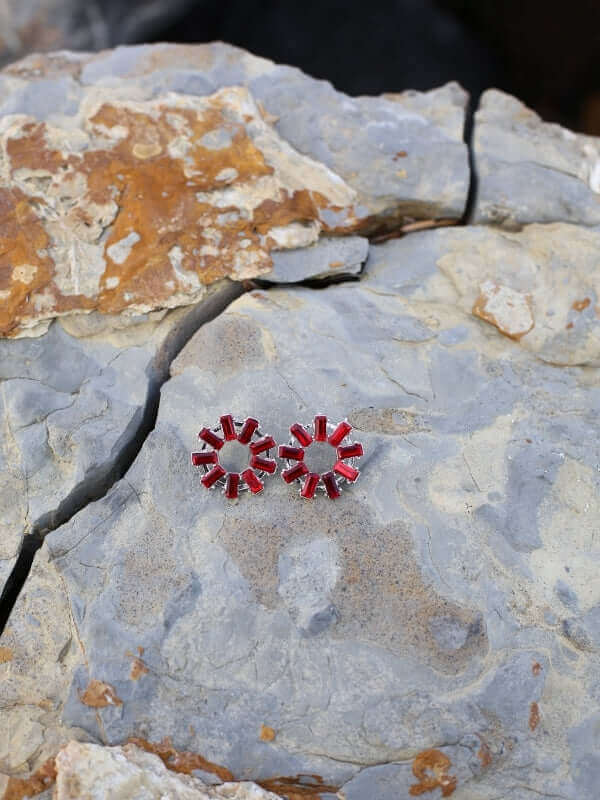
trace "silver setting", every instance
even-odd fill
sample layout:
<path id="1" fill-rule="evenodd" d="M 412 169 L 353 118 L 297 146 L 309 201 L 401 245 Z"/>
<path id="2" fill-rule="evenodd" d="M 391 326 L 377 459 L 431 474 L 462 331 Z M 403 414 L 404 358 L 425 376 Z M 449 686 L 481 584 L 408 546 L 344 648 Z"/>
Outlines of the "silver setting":
<path id="1" fill-rule="evenodd" d="M 248 463 L 244 469 L 250 468 L 250 460 L 252 456 L 252 452 L 249 446 L 252 441 L 260 439 L 268 435 L 262 432 L 259 425 L 254 432 L 249 443 L 245 445 L 248 449 L 249 456 Z M 212 486 L 208 487 L 210 492 L 217 487 L 220 487 L 224 495 L 225 491 L 227 474 L 217 480 Z M 271 478 L 277 473 L 277 467 L 274 473 L 268 473 L 253 467 L 252 468 L 262 482 L 265 477 Z M 238 486 L 238 492 L 248 491 L 249 487 L 239 472 L 240 480 Z M 216 425 L 208 429 L 219 435 L 224 439 L 224 435 L 221 423 L 220 422 Z M 277 459 L 271 455 L 271 448 L 260 453 L 260 457 L 269 458 L 273 458 L 277 464 Z M 216 465 L 212 465 L 199 465 L 198 469 L 203 469 L 205 475 Z M 209 450 L 214 450 L 206 441 L 200 440 L 202 444 L 200 451 Z M 234 424 L 237 429 L 241 428 L 246 420 L 240 421 L 234 418 Z M 225 440 L 225 445 L 227 444 L 227 440 Z M 220 451 L 217 451 L 217 457 Z"/>
<path id="2" fill-rule="evenodd" d="M 352 482 L 343 476 L 334 473 L 334 477 L 341 494 L 343 484 L 348 484 L 352 485 L 357 482 Z M 300 423 L 313 436 L 313 442 L 307 448 L 303 448 L 306 455 L 312 445 L 316 440 L 314 439 L 315 427 L 314 420 L 309 424 Z M 327 437 L 332 433 L 342 421 L 348 422 L 347 418 L 336 423 L 331 423 L 327 417 Z M 315 493 L 320 492 L 323 494 L 328 494 L 326 488 L 321 476 L 325 473 L 320 473 L 321 479 L 317 485 Z M 353 432 L 352 429 L 342 440 L 338 446 L 343 446 L 355 443 L 348 438 Z M 299 447 L 303 447 L 295 437 L 290 436 L 288 446 Z M 299 494 L 301 495 L 302 487 L 307 476 L 305 475 L 294 480 L 294 482 L 299 484 Z M 300 462 L 295 459 L 284 459 L 288 468 L 292 467 Z M 343 460 L 354 468 L 359 468 L 356 466 L 357 460 L 357 456 L 350 459 Z M 334 460 L 329 471 L 333 472 L 333 467 L 337 461 L 337 447 L 330 446 L 334 452 Z M 321 412 L 317 412 L 314 416 L 327 416 Z"/>

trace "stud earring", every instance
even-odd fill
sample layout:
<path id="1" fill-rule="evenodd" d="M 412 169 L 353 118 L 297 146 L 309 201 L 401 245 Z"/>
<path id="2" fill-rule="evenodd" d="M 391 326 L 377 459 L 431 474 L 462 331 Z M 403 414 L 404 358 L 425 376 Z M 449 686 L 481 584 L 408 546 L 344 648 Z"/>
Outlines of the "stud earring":
<path id="1" fill-rule="evenodd" d="M 330 423 L 325 415 L 320 414 L 315 416 L 312 426 L 305 426 L 295 422 L 289 429 L 292 437 L 288 445 L 279 445 L 279 457 L 287 461 L 287 468 L 281 472 L 283 480 L 289 484 L 295 481 L 301 485 L 300 494 L 303 498 L 312 499 L 317 491 L 326 492 L 330 499 L 339 498 L 343 483 L 355 483 L 360 474 L 355 465 L 358 458 L 363 455 L 362 443 L 349 441 L 348 437 L 353 427 L 345 420 L 336 425 Z M 332 468 L 322 473 L 311 471 L 305 462 L 305 453 L 315 443 L 328 443 L 333 450 Z"/>
<path id="2" fill-rule="evenodd" d="M 278 446 L 272 436 L 264 435 L 260 429 L 260 424 L 257 419 L 250 417 L 241 422 L 233 418 L 231 414 L 220 416 L 219 425 L 202 428 L 198 435 L 199 440 L 203 443 L 200 451 L 191 453 L 191 462 L 193 466 L 202 468 L 204 473 L 200 481 L 205 488 L 212 489 L 216 486 L 221 487 L 227 499 L 237 499 L 240 491 L 249 490 L 253 495 L 261 492 L 264 487 L 263 481 L 266 476 L 274 474 L 277 468 L 277 462 L 270 457 L 270 451 Z M 229 471 L 220 463 L 219 454 L 224 445 L 229 442 L 236 442 L 247 447 L 249 451 L 248 467 L 241 472 Z"/>

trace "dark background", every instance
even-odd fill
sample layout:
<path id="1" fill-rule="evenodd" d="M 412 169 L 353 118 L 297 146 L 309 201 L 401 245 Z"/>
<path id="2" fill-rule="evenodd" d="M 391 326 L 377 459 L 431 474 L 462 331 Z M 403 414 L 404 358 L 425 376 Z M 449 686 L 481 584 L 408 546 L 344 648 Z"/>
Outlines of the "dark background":
<path id="1" fill-rule="evenodd" d="M 224 40 L 279 62 L 292 64 L 317 77 L 328 79 L 338 88 L 351 94 L 375 94 L 407 88 L 428 89 L 455 78 L 470 92 L 475 103 L 482 90 L 492 85 L 516 95 L 548 120 L 558 122 L 577 130 L 600 135 L 600 0 L 573 0 L 561 4 L 548 0 L 392 0 L 368 3 L 305 0 L 302 4 L 280 0 L 209 2 L 198 1 L 188 3 L 179 16 L 155 32 L 154 39 L 184 42 Z"/>

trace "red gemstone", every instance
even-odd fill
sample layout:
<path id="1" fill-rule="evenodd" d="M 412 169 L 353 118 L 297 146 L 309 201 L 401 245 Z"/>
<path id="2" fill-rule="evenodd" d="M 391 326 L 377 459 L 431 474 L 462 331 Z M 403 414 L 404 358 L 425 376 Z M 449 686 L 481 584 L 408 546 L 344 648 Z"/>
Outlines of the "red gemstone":
<path id="1" fill-rule="evenodd" d="M 280 445 L 279 448 L 279 457 L 283 459 L 287 459 L 300 461 L 304 459 L 304 449 L 290 446 L 286 445 Z"/>
<path id="2" fill-rule="evenodd" d="M 315 441 L 327 441 L 327 417 L 324 415 L 317 415 L 314 419 L 314 435 Z"/>
<path id="3" fill-rule="evenodd" d="M 198 466 L 212 464 L 216 464 L 218 461 L 218 454 L 214 451 L 210 451 L 207 450 L 199 452 L 191 452 L 191 461 L 193 466 Z"/>
<path id="4" fill-rule="evenodd" d="M 320 475 L 317 473 L 309 473 L 306 478 L 303 485 L 301 492 L 301 496 L 308 499 L 312 499 L 313 498 L 318 484 L 320 480 Z"/>
<path id="5" fill-rule="evenodd" d="M 297 464 L 285 470 L 283 470 L 281 474 L 284 480 L 288 484 L 292 482 L 296 479 L 301 477 L 309 472 L 308 468 L 305 463 L 302 461 Z"/>
<path id="6" fill-rule="evenodd" d="M 217 480 L 226 475 L 226 471 L 220 464 L 216 464 L 211 470 L 202 477 L 201 482 L 206 488 L 209 488 L 215 484 Z"/>
<path id="7" fill-rule="evenodd" d="M 361 443 L 356 442 L 350 445 L 338 447 L 337 451 L 338 459 L 342 460 L 357 457 L 361 457 L 363 454 L 363 448 Z"/>
<path id="8" fill-rule="evenodd" d="M 261 492 L 264 486 L 262 482 L 256 474 L 251 468 L 248 468 L 241 473 L 242 480 L 244 479 L 250 490 L 254 494 Z"/>
<path id="9" fill-rule="evenodd" d="M 220 417 L 220 421 L 224 437 L 226 441 L 236 440 L 237 438 L 234 421 L 232 415 L 225 415 Z"/>
<path id="10" fill-rule="evenodd" d="M 333 432 L 328 438 L 328 441 L 332 446 L 337 447 L 352 429 L 352 426 L 346 421 L 341 421 L 338 425 Z"/>
<path id="11" fill-rule="evenodd" d="M 335 499 L 340 496 L 340 492 L 335 476 L 333 472 L 328 472 L 323 474 L 322 478 L 326 488 L 327 493 L 330 499 Z"/>
<path id="12" fill-rule="evenodd" d="M 251 442 L 249 446 L 252 453 L 256 455 L 260 453 L 273 448 L 276 447 L 276 443 L 272 436 L 266 436 L 254 442 Z"/>
<path id="13" fill-rule="evenodd" d="M 228 473 L 226 478 L 225 495 L 229 499 L 234 499 L 238 498 L 238 489 L 239 485 L 240 477 L 238 473 Z"/>
<path id="14" fill-rule="evenodd" d="M 250 441 L 255 431 L 259 426 L 259 422 L 256 419 L 249 417 L 244 422 L 237 437 L 239 442 L 243 444 L 248 444 Z"/>
<path id="15" fill-rule="evenodd" d="M 216 433 L 205 427 L 199 432 L 198 437 L 209 445 L 217 450 L 220 450 L 224 444 L 224 440 L 219 437 Z"/>
<path id="16" fill-rule="evenodd" d="M 270 474 L 272 474 L 276 471 L 277 465 L 275 460 L 262 458 L 259 456 L 253 455 L 250 461 L 250 466 L 256 469 L 264 471 Z"/>
<path id="17" fill-rule="evenodd" d="M 342 461 L 337 461 L 334 467 L 334 471 L 347 479 L 352 482 L 358 479 L 359 471 L 350 465 Z"/>
<path id="18" fill-rule="evenodd" d="M 290 428 L 290 433 L 296 438 L 303 447 L 307 447 L 311 444 L 313 440 L 311 435 L 303 426 L 298 423 L 294 423 Z"/>

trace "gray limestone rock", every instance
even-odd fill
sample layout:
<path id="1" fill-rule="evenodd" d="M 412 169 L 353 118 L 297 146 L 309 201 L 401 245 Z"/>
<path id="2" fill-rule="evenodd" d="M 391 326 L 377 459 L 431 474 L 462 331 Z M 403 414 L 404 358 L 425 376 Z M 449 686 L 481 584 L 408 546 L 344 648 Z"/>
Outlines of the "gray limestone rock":
<path id="1" fill-rule="evenodd" d="M 46 539 L 52 572 L 69 599 L 74 647 L 68 690 L 62 695 L 61 722 L 111 745 L 136 735 L 155 742 L 169 735 L 177 748 L 198 752 L 246 780 L 315 773 L 349 800 L 385 800 L 412 787 L 451 788 L 460 800 L 557 796 L 574 799 L 600 779 L 592 736 L 599 695 L 597 541 L 600 447 L 592 432 L 600 402 L 591 367 L 551 366 L 483 320 L 464 312 L 447 272 L 435 263 L 456 244 L 457 231 L 432 231 L 372 248 L 362 281 L 315 290 L 298 287 L 250 292 L 198 331 L 171 366 L 171 379 L 163 386 L 157 423 L 125 478 Z M 360 480 L 333 503 L 323 496 L 308 502 L 276 475 L 262 494 L 228 502 L 219 491 L 206 491 L 188 462 L 199 428 L 228 412 L 259 417 L 264 431 L 286 442 L 290 423 L 323 411 L 333 422 L 347 416 L 365 449 Z M 95 709 L 81 701 L 95 680 L 107 685 L 119 700 Z M 577 606 L 563 604 L 570 592 L 578 597 Z M 482 245 L 473 231 L 472 248 Z"/>
<path id="2" fill-rule="evenodd" d="M 355 236 L 347 237 L 323 237 L 316 243 L 308 247 L 280 251 L 273 253 L 273 268 L 271 272 L 261 276 L 263 280 L 281 284 L 299 282 L 307 279 L 334 280 L 341 277 L 358 275 L 367 259 L 369 246 L 367 238 Z"/>
<path id="3" fill-rule="evenodd" d="M 114 97 L 139 101 L 170 92 L 188 96 L 209 95 L 223 87 L 244 86 L 261 106 L 279 135 L 295 148 L 335 172 L 358 193 L 356 216 L 372 228 L 393 225 L 404 219 L 460 218 L 465 206 L 469 181 L 467 150 L 462 138 L 467 95 L 455 82 L 427 92 L 406 92 L 388 96 L 351 98 L 335 90 L 330 84 L 307 76 L 296 68 L 277 64 L 221 42 L 188 46 L 160 44 L 118 48 L 93 55 L 62 53 L 25 58 L 0 73 L 0 112 L 30 114 L 43 121 L 63 121 L 59 115 L 71 116 L 90 87 L 104 88 Z M 332 211 L 327 222 L 333 227 L 338 221 Z M 56 95 L 51 105 L 42 99 L 50 94 Z"/>
<path id="4" fill-rule="evenodd" d="M 238 286 L 222 281 L 198 308 L 177 310 L 171 314 L 144 315 L 120 331 L 118 323 L 96 315 L 86 315 L 66 321 L 55 321 L 45 335 L 35 339 L 0 339 L 0 552 L 0 591 L 8 575 L 26 535 L 54 527 L 109 485 L 131 454 L 137 436 L 156 399 L 157 390 L 173 353 L 200 321 L 214 314 L 240 293 Z"/>
<path id="5" fill-rule="evenodd" d="M 544 122 L 538 115 L 515 98 L 493 88 L 483 93 L 475 118 L 473 144 L 476 187 L 472 221 L 514 228 L 530 223 L 566 222 L 592 226 L 600 225 L 600 138 L 577 134 L 556 124 Z"/>

